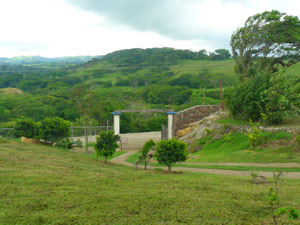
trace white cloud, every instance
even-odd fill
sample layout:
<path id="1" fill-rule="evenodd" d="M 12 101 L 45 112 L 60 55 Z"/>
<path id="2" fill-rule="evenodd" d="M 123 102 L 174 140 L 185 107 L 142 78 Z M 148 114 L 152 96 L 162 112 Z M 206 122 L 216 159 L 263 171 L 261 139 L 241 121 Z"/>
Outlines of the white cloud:
<path id="1" fill-rule="evenodd" d="M 232 32 L 242 25 L 249 16 L 267 10 L 276 9 L 299 17 L 300 0 L 288 0 L 284 1 L 274 0 L 253 0 L 249 1 L 239 0 L 126 0 L 126 4 L 120 0 L 42 0 L 0 0 L 0 57 L 20 55 L 40 55 L 50 57 L 68 55 L 98 55 L 121 49 L 132 48 L 169 47 L 198 50 L 204 48 L 211 51 L 217 48 L 229 48 L 229 43 Z"/>

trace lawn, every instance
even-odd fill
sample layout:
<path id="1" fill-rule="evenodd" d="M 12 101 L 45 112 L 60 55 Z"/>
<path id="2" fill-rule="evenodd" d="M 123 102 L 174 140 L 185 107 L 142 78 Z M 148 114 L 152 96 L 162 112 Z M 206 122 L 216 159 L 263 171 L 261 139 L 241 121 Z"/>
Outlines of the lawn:
<path id="1" fill-rule="evenodd" d="M 158 170 L 152 171 L 146 171 L 109 164 L 69 151 L 43 146 L 0 141 L 0 224 L 138 224 L 267 224 L 271 224 L 272 220 L 266 199 L 266 193 L 273 184 L 261 185 L 253 185 L 249 176 L 244 178 L 203 174 L 179 173 L 169 173 Z M 281 195 L 282 203 L 300 209 L 300 180 L 286 180 Z"/>
<path id="2" fill-rule="evenodd" d="M 300 152 L 297 147 L 295 143 L 291 144 L 289 140 L 291 138 L 291 134 L 284 132 L 277 132 L 273 134 L 272 132 L 264 132 L 264 137 L 268 140 L 266 144 L 261 145 L 254 148 L 251 147 L 249 140 L 246 134 L 238 133 L 233 134 L 232 139 L 229 141 L 224 140 L 224 139 L 212 141 L 206 141 L 201 150 L 192 154 L 187 162 L 205 162 L 242 163 L 300 163 Z M 199 140 L 199 144 L 204 141 Z"/>

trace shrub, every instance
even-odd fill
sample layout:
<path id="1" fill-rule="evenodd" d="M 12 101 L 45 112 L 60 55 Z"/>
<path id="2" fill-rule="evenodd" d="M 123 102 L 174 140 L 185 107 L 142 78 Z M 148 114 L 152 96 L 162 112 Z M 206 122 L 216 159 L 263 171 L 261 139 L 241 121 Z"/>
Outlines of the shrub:
<path id="1" fill-rule="evenodd" d="M 247 135 L 249 139 L 250 143 L 252 147 L 253 148 L 260 144 L 262 144 L 263 140 L 263 132 L 260 130 L 259 125 L 261 124 L 257 123 L 253 123 L 251 120 L 250 122 L 251 126 L 251 130 L 249 130 Z"/>
<path id="2" fill-rule="evenodd" d="M 300 149 L 300 135 L 297 135 L 296 138 L 296 142 L 298 143 L 299 151 Z"/>
<path id="3" fill-rule="evenodd" d="M 187 158 L 188 153 L 187 150 L 187 145 L 183 142 L 174 138 L 170 140 L 162 140 L 157 143 L 156 151 L 155 155 L 159 163 L 166 164 L 168 167 L 169 172 L 173 163 L 185 161 Z"/>
<path id="4" fill-rule="evenodd" d="M 94 148 L 96 152 L 97 158 L 98 160 L 99 156 L 103 156 L 106 164 L 107 160 L 108 157 L 113 155 L 118 147 L 119 147 L 118 141 L 120 140 L 120 136 L 114 134 L 114 131 L 102 131 L 104 132 L 100 132 L 96 139 L 96 143 L 94 144 Z"/>
<path id="5" fill-rule="evenodd" d="M 223 138 L 226 142 L 227 143 L 228 143 L 232 140 L 233 136 L 233 135 L 230 131 L 229 133 L 225 133 L 223 136 Z"/>
<path id="6" fill-rule="evenodd" d="M 59 141 L 64 139 L 69 136 L 70 131 L 69 126 L 70 128 L 70 122 L 58 117 L 55 117 L 51 118 L 46 118 L 42 121 L 40 122 L 39 133 L 39 137 L 45 141 L 47 141 L 51 143 L 52 144 Z"/>
<path id="7" fill-rule="evenodd" d="M 82 142 L 79 140 L 77 140 L 75 141 L 68 138 L 64 138 L 66 139 L 61 140 L 56 143 L 56 146 L 62 147 L 66 149 L 72 149 L 74 147 L 82 147 Z"/>
<path id="8" fill-rule="evenodd" d="M 144 168 L 146 171 L 147 167 L 148 161 L 150 159 L 149 152 L 152 148 L 153 149 L 156 144 L 155 143 L 152 139 L 151 139 L 147 141 L 144 145 L 141 151 L 141 154 L 138 159 L 138 163 L 140 161 L 144 162 Z"/>
<path id="9" fill-rule="evenodd" d="M 24 119 L 26 120 L 21 120 L 16 123 L 14 127 L 13 132 L 16 137 L 21 137 L 34 138 L 38 136 L 38 124 L 33 121 L 29 119 Z"/>
<path id="10" fill-rule="evenodd" d="M 267 73 L 261 72 L 239 84 L 232 88 L 225 89 L 225 101 L 228 108 L 234 117 L 247 120 L 262 121 L 271 124 L 280 123 L 286 114 L 290 112 L 297 111 L 299 105 L 297 101 L 299 94 L 294 88 L 295 84 L 299 78 L 296 75 L 293 79 L 283 75 L 281 72 L 275 73 Z"/>

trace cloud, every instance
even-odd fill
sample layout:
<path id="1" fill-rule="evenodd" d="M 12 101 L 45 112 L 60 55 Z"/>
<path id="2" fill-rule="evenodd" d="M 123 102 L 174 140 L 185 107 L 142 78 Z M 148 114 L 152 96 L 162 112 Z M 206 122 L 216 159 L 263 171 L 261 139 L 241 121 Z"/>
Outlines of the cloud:
<path id="1" fill-rule="evenodd" d="M 229 46 L 231 34 L 239 27 L 243 25 L 244 21 L 250 16 L 265 10 L 270 10 L 274 8 L 280 9 L 285 9 L 284 5 L 288 5 L 295 2 L 295 0 L 288 0 L 284 1 L 274 0 L 266 0 L 264 1 L 258 0 L 169 0 L 85 0 L 64 0 L 81 9 L 91 11 L 106 18 L 110 21 L 114 22 L 116 26 L 122 25 L 143 32 L 147 31 L 159 33 L 161 35 L 174 40 L 198 40 L 218 47 Z"/>
<path id="2" fill-rule="evenodd" d="M 125 0 L 112 0 L 108 1 L 104 0 L 87 0 L 83 1 L 79 0 L 65 0 L 69 3 L 81 9 L 93 12 L 105 17 L 109 20 L 115 23 L 115 27 L 121 25 L 140 31 L 145 31 L 156 32 L 166 37 L 176 40 L 195 40 L 206 41 L 220 46 L 228 44 L 232 30 L 232 27 L 226 30 L 223 29 L 223 25 L 228 19 L 225 12 L 222 12 L 225 4 L 220 0 L 207 1 L 191 0 Z M 214 12 L 210 11 L 215 8 Z"/>

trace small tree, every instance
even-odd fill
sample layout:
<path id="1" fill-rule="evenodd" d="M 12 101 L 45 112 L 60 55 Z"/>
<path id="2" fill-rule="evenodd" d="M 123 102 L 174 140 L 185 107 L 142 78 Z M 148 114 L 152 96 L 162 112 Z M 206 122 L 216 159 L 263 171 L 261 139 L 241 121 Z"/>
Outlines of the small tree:
<path id="1" fill-rule="evenodd" d="M 46 118 L 42 121 L 41 121 L 39 129 L 39 134 L 40 138 L 51 143 L 51 144 L 55 144 L 54 143 L 64 139 L 64 138 L 69 137 L 70 129 L 69 131 L 70 123 L 70 122 L 58 117 L 54 117 L 52 118 Z"/>
<path id="2" fill-rule="evenodd" d="M 114 131 L 102 131 L 104 132 L 100 132 L 96 139 L 96 143 L 94 144 L 94 148 L 96 152 L 98 160 L 99 156 L 103 156 L 106 164 L 107 160 L 108 157 L 113 155 L 118 147 L 119 147 L 118 141 L 120 140 L 120 136 L 114 134 Z"/>
<path id="3" fill-rule="evenodd" d="M 147 141 L 144 145 L 141 151 L 141 154 L 139 158 L 138 157 L 138 162 L 142 161 L 143 163 L 144 161 L 144 168 L 146 171 L 147 167 L 147 166 L 149 158 L 149 153 L 151 149 L 155 146 L 155 142 L 151 139 Z"/>
<path id="4" fill-rule="evenodd" d="M 16 137 L 22 137 L 33 138 L 37 136 L 38 130 L 37 123 L 29 119 L 24 119 L 26 120 L 21 120 L 19 121 L 15 124 L 13 132 Z"/>
<path id="5" fill-rule="evenodd" d="M 174 138 L 170 140 L 162 140 L 157 143 L 156 151 L 155 155 L 158 161 L 158 162 L 164 164 L 168 166 L 168 170 L 170 171 L 173 163 L 185 161 L 187 158 L 188 153 L 187 150 L 187 145 L 183 142 Z"/>

